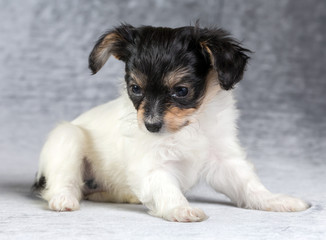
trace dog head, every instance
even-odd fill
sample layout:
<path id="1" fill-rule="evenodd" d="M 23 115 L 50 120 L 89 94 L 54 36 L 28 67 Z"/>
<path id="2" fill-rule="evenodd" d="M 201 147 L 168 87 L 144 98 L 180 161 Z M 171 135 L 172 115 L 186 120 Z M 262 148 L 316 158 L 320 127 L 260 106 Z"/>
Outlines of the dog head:
<path id="1" fill-rule="evenodd" d="M 213 93 L 215 89 L 231 90 L 242 78 L 248 58 L 246 54 L 249 50 L 245 49 L 236 41 L 229 37 L 228 33 L 220 29 L 211 29 L 195 27 L 168 28 L 145 26 L 137 28 L 130 25 L 122 25 L 100 36 L 89 57 L 89 67 L 94 74 L 99 71 L 111 55 L 126 63 L 126 69 L 125 79 L 129 96 L 137 112 L 139 124 L 144 124 L 147 130 L 151 132 L 158 132 L 163 128 L 170 132 L 174 132 L 189 124 L 190 118 L 202 105 L 206 96 Z"/>

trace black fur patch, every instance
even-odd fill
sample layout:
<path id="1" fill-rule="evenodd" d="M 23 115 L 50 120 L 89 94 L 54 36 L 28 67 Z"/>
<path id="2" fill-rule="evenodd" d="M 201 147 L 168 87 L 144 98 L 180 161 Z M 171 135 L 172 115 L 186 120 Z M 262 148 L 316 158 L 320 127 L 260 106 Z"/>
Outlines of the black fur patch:
<path id="1" fill-rule="evenodd" d="M 43 176 L 41 176 L 34 184 L 32 187 L 32 191 L 36 193 L 40 192 L 45 189 L 46 185 L 46 178 Z"/>
<path id="2" fill-rule="evenodd" d="M 94 190 L 98 188 L 98 186 L 94 179 L 89 179 L 91 180 L 85 180 L 84 184 L 86 185 L 84 186 L 91 190 Z"/>

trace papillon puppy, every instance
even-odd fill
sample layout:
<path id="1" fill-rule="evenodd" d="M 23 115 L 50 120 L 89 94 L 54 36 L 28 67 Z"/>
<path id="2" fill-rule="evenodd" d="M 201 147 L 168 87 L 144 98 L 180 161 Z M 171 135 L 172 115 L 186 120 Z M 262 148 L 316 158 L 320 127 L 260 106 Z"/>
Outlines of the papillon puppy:
<path id="1" fill-rule="evenodd" d="M 99 38 L 89 57 L 89 67 L 93 74 L 97 73 L 111 55 L 125 63 L 125 87 L 119 98 L 92 109 L 72 121 L 59 124 L 50 134 L 41 152 L 39 169 L 34 187 L 48 203 L 50 209 L 57 211 L 71 211 L 79 209 L 81 199 L 106 202 L 127 203 L 142 203 L 148 208 L 151 215 L 171 221 L 186 222 L 202 221 L 207 218 L 202 210 L 191 206 L 183 194 L 201 180 L 207 182 L 213 189 L 224 194 L 238 207 L 269 211 L 301 211 L 308 208 L 308 203 L 293 197 L 272 193 L 264 187 L 255 173 L 253 165 L 246 160 L 246 154 L 239 144 L 236 121 L 238 113 L 232 91 L 233 87 L 242 79 L 249 57 L 250 50 L 244 48 L 225 31 L 217 28 L 202 28 L 195 26 L 171 28 L 144 26 L 136 28 L 130 25 L 121 25 L 107 32 Z"/>

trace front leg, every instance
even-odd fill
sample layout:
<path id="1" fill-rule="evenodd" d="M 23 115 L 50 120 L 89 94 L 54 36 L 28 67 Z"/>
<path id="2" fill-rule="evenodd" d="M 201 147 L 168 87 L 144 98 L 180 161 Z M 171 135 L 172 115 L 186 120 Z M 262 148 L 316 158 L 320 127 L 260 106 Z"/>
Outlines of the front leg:
<path id="1" fill-rule="evenodd" d="M 169 221 L 186 222 L 193 222 L 205 220 L 206 216 L 202 210 L 195 208 L 191 207 L 181 191 L 179 185 L 178 181 L 171 175 L 167 172 L 163 170 L 153 170 L 144 176 L 140 177 L 138 175 L 137 179 L 141 179 L 139 182 L 134 180 L 131 186 L 140 200 L 149 210 L 149 214 L 154 216 L 163 218 Z"/>
<path id="2" fill-rule="evenodd" d="M 270 192 L 264 187 L 255 173 L 253 165 L 249 162 L 245 161 L 243 157 L 227 157 L 224 159 L 217 155 L 212 157 L 207 172 L 206 178 L 208 182 L 215 190 L 223 193 L 229 197 L 237 206 L 252 209 L 281 212 L 289 212 L 302 211 L 310 207 L 307 203 L 297 198 L 279 194 L 274 194 Z"/>

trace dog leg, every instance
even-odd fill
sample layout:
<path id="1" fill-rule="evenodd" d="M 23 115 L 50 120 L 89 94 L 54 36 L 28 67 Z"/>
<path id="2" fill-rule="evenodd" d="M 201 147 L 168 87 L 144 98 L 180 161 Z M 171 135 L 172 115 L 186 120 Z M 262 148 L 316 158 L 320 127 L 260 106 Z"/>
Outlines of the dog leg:
<path id="1" fill-rule="evenodd" d="M 281 212 L 289 212 L 302 211 L 308 208 L 310 206 L 305 202 L 296 198 L 284 195 L 271 193 L 263 186 L 255 172 L 252 164 L 240 158 L 219 159 L 217 157 L 213 160 L 212 160 L 207 172 L 207 181 L 216 191 L 221 192 L 228 196 L 237 206 L 252 209 Z"/>
<path id="2" fill-rule="evenodd" d="M 149 213 L 150 214 L 157 217 L 161 217 L 169 221 L 186 222 L 192 222 L 201 221 L 207 218 L 205 214 L 202 210 L 195 208 L 191 207 L 181 191 L 178 183 L 175 178 L 168 173 L 162 170 L 157 170 L 150 173 L 147 177 L 143 178 L 140 184 L 140 187 L 134 186 L 136 187 L 132 189 L 138 189 L 136 194 L 142 203 L 150 210 Z"/>
<path id="3" fill-rule="evenodd" d="M 79 209 L 79 202 L 82 196 L 83 179 L 82 175 L 83 167 L 83 159 L 85 155 L 85 150 L 87 146 L 87 139 L 82 129 L 70 123 L 63 123 L 52 131 L 42 150 L 40 160 L 40 166 L 39 175 L 45 176 L 46 182 L 46 187 L 42 193 L 42 197 L 49 202 L 49 209 L 57 211 L 70 211 Z"/>

